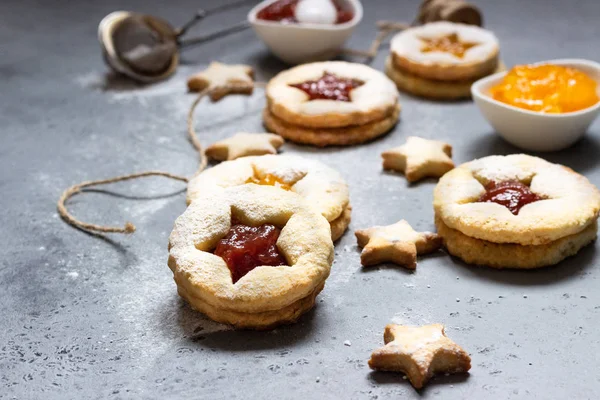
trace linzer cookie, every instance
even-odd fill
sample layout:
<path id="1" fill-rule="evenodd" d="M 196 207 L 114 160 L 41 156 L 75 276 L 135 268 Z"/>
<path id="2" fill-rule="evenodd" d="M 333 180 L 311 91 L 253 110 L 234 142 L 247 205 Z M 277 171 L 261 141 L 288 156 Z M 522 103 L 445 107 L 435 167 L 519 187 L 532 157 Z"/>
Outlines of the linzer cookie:
<path id="1" fill-rule="evenodd" d="M 470 96 L 470 86 L 476 80 L 504 68 L 499 60 L 499 47 L 498 40 L 492 32 L 476 26 L 449 22 L 441 21 L 407 29 L 397 34 L 391 42 L 391 53 L 386 63 L 386 73 L 395 82 L 399 89 L 415 95 L 437 99 L 456 99 Z"/>
<path id="2" fill-rule="evenodd" d="M 228 188 L 220 192 L 195 200 L 176 221 L 169 240 L 169 266 L 173 272 L 178 292 L 192 307 L 218 322 L 230 324 L 238 328 L 267 329 L 281 324 L 294 322 L 304 313 L 314 306 L 315 298 L 323 288 L 333 261 L 334 251 L 327 220 L 306 203 L 298 194 L 271 186 L 257 185 L 242 185 Z"/>
<path id="3" fill-rule="evenodd" d="M 535 268 L 556 264 L 565 258 L 576 254 L 580 249 L 593 241 L 597 235 L 597 220 L 600 210 L 600 192 L 587 179 L 569 168 L 548 162 L 540 158 L 519 154 L 506 156 L 491 156 L 469 162 L 454 169 L 443 176 L 434 190 L 434 205 L 436 226 L 449 253 L 469 263 L 501 268 Z"/>
<path id="4" fill-rule="evenodd" d="M 382 135 L 390 130 L 398 120 L 400 109 L 397 90 L 393 82 L 380 72 L 361 64 L 336 61 L 305 64 L 280 73 L 269 82 L 266 89 L 267 105 L 263 113 L 263 120 L 268 129 L 292 141 L 319 146 L 358 144 Z"/>
<path id="5" fill-rule="evenodd" d="M 369 361 L 369 366 L 376 370 L 400 372 L 405 374 L 415 389 L 421 389 L 434 374 L 443 373 L 457 373 L 468 372 L 471 367 L 471 360 L 469 354 L 445 335 L 444 326 L 440 324 L 434 324 L 417 327 L 390 324 L 385 327 L 384 338 L 385 346 L 377 349 L 373 352 Z"/>
<path id="6" fill-rule="evenodd" d="M 348 186 L 343 177 L 335 170 L 318 161 L 294 155 L 270 155 L 251 157 L 245 157 L 232 161 L 224 162 L 195 176 L 188 184 L 187 198 L 188 204 L 214 193 L 223 191 L 227 188 L 248 184 L 274 186 L 284 190 L 296 193 L 302 197 L 309 205 L 326 218 L 330 224 L 332 240 L 337 240 L 346 230 L 351 218 L 351 209 Z"/>

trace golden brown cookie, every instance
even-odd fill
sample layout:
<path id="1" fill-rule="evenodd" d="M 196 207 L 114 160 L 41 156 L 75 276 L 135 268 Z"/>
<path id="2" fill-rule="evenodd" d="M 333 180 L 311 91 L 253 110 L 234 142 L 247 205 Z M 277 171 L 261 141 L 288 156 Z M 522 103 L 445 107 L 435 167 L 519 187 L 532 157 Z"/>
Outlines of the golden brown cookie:
<path id="1" fill-rule="evenodd" d="M 407 138 L 406 144 L 393 148 L 382 153 L 384 169 L 389 169 L 404 173 L 408 182 L 414 182 L 422 179 L 426 177 L 440 177 L 454 167 L 451 157 L 452 155 L 452 148 L 449 144 L 439 141 L 425 139 L 412 136 Z"/>
<path id="2" fill-rule="evenodd" d="M 441 373 L 460 373 L 469 371 L 471 367 L 471 360 L 469 354 L 445 335 L 444 326 L 440 324 L 433 324 L 418 327 L 390 324 L 385 327 L 384 338 L 385 346 L 377 349 L 373 352 L 369 361 L 370 368 L 377 370 L 400 372 L 405 374 L 415 389 L 421 389 L 434 374 Z"/>
<path id="3" fill-rule="evenodd" d="M 473 80 L 490 74 L 496 69 L 498 62 L 499 47 L 498 40 L 492 32 L 476 26 L 444 21 L 440 21 L 410 28 L 399 33 L 391 40 L 391 57 L 393 68 L 426 79 L 438 81 L 452 81 Z"/>
<path id="4" fill-rule="evenodd" d="M 284 144 L 284 139 L 278 135 L 267 133 L 250 133 L 240 132 L 231 137 L 215 143 L 209 146 L 206 150 L 206 155 L 209 157 L 219 161 L 232 160 L 242 157 L 272 154 L 277 154 L 277 149 Z"/>
<path id="5" fill-rule="evenodd" d="M 478 78 L 468 80 L 454 81 L 441 81 L 422 78 L 394 67 L 389 57 L 385 65 L 385 72 L 396 84 L 399 90 L 409 93 L 416 96 L 439 100 L 456 100 L 471 97 L 471 86 Z M 502 62 L 499 62 L 497 68 L 492 73 L 504 71 L 506 68 Z"/>
<path id="6" fill-rule="evenodd" d="M 434 205 L 435 215 L 448 227 L 459 231 L 467 236 L 495 243 L 514 243 L 524 245 L 542 245 L 581 232 L 597 220 L 600 210 L 600 193 L 597 188 L 581 175 L 566 167 L 548 162 L 540 158 L 522 154 L 504 156 L 489 156 L 460 165 L 442 177 L 434 190 Z M 523 206 L 516 215 L 503 205 L 492 202 L 483 202 L 479 200 L 487 192 L 486 187 L 491 183 L 498 184 L 505 182 L 518 182 L 542 199 Z"/>
<path id="7" fill-rule="evenodd" d="M 372 140 L 389 132 L 397 122 L 400 112 L 399 104 L 390 115 L 381 120 L 374 121 L 361 125 L 356 125 L 334 128 L 309 128 L 291 124 L 279 118 L 270 112 L 267 107 L 263 112 L 263 121 L 266 128 L 270 131 L 274 132 L 288 140 L 298 143 L 314 145 L 319 147 L 332 146 L 354 145 L 366 142 Z"/>
<path id="8" fill-rule="evenodd" d="M 309 206 L 298 194 L 274 187 L 250 184 L 228 188 L 219 193 L 196 199 L 176 221 L 169 240 L 169 266 L 173 272 L 179 294 L 187 300 L 193 308 L 205 313 L 216 321 L 231 324 L 238 328 L 262 329 L 271 328 L 280 324 L 293 322 L 314 305 L 314 298 L 322 288 L 329 274 L 334 254 L 329 224 L 326 219 Z M 245 270 L 235 278 L 234 271 L 225 259 L 215 253 L 223 244 L 223 238 L 240 239 L 239 233 L 231 236 L 233 228 L 244 230 L 261 229 L 280 229 L 276 242 L 276 248 L 287 264 L 261 265 Z M 235 262 L 246 261 L 244 257 Z"/>
<path id="9" fill-rule="evenodd" d="M 332 238 L 335 241 L 344 233 L 351 219 L 351 207 L 349 203 L 349 192 L 347 183 L 337 171 L 318 161 L 294 155 L 282 154 L 251 157 L 245 157 L 232 161 L 224 162 L 197 175 L 188 183 L 187 200 L 189 204 L 197 199 L 217 192 L 221 192 L 227 188 L 251 183 L 276 186 L 298 194 L 311 206 L 320 213 L 330 222 Z"/>
<path id="10" fill-rule="evenodd" d="M 434 251 L 440 248 L 442 243 L 441 238 L 436 234 L 428 232 L 415 232 L 406 220 L 402 220 L 392 225 L 386 226 L 377 226 L 370 228 L 356 231 L 355 233 L 359 247 L 363 248 L 361 255 L 361 264 L 364 266 L 374 265 L 386 262 L 391 262 L 405 267 L 408 269 L 416 269 L 417 254 L 426 254 Z"/>
<path id="11" fill-rule="evenodd" d="M 229 94 L 252 94 L 254 84 L 253 77 L 254 73 L 252 67 L 245 65 L 230 65 L 217 62 L 211 62 L 207 69 L 188 78 L 188 89 L 191 91 L 200 91 L 208 89 L 212 101 L 217 101 Z"/>
<path id="12" fill-rule="evenodd" d="M 333 128 L 362 125 L 387 118 L 397 110 L 398 94 L 394 84 L 381 72 L 362 64 L 339 61 L 329 61 L 305 64 L 283 71 L 270 80 L 266 89 L 267 107 L 272 115 L 289 124 L 306 128 Z M 305 83 L 312 88 L 324 88 L 319 98 L 313 99 L 304 91 L 298 87 Z M 322 80 L 328 76 L 332 77 L 333 81 Z M 354 82 L 354 88 L 347 90 Z"/>
<path id="13" fill-rule="evenodd" d="M 557 264 L 566 258 L 574 255 L 582 248 L 594 241 L 597 236 L 597 222 L 595 221 L 580 232 L 562 238 L 546 244 L 538 245 L 525 245 L 506 243 L 495 243 L 466 236 L 459 231 L 448 227 L 438 218 L 436 222 L 438 233 L 442 238 L 448 253 L 461 259 L 466 263 L 497 268 L 529 269 L 543 267 Z"/>

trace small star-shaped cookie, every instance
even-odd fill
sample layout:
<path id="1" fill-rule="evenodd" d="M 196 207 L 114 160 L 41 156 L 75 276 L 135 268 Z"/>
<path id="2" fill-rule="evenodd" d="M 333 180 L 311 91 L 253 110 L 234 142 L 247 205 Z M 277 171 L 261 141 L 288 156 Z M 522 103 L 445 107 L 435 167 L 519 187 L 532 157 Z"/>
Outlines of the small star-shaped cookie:
<path id="1" fill-rule="evenodd" d="M 241 132 L 224 140 L 217 142 L 208 147 L 206 151 L 206 155 L 211 158 L 221 161 L 232 160 L 242 157 L 270 154 L 276 154 L 278 148 L 282 146 L 284 142 L 283 138 L 277 135 L 268 133 L 247 133 Z"/>
<path id="2" fill-rule="evenodd" d="M 210 97 L 213 101 L 217 101 L 229 94 L 252 94 L 254 85 L 253 76 L 253 68 L 247 65 L 240 64 L 238 65 L 229 65 L 216 62 L 211 62 L 208 68 L 203 71 L 192 76 L 188 80 L 188 89 L 191 91 L 201 91 L 208 88 Z"/>
<path id="3" fill-rule="evenodd" d="M 407 376 L 414 388 L 419 389 L 436 373 L 457 373 L 470 371 L 471 361 L 469 354 L 445 335 L 444 326 L 440 324 L 434 324 L 417 327 L 390 324 L 385 327 L 384 338 L 385 346 L 377 349 L 373 352 L 369 361 L 369 366 L 373 369 L 377 370 L 401 372 Z"/>
<path id="4" fill-rule="evenodd" d="M 408 182 L 414 182 L 426 177 L 440 177 L 450 170 L 454 168 L 454 164 L 451 158 L 452 152 L 452 148 L 449 144 L 439 141 L 425 139 L 418 137 L 411 136 L 403 146 L 396 147 L 382 153 L 383 161 L 383 168 L 394 170 L 404 173 Z"/>
<path id="5" fill-rule="evenodd" d="M 409 269 L 416 269 L 416 258 L 417 254 L 424 254 L 432 252 L 440 248 L 442 244 L 442 239 L 437 234 L 429 232 L 415 232 L 406 220 L 402 220 L 392 225 L 384 226 L 378 226 L 354 232 L 359 246 L 363 248 L 361 255 L 361 265 L 366 266 L 378 264 L 385 262 L 391 262 L 405 267 Z"/>

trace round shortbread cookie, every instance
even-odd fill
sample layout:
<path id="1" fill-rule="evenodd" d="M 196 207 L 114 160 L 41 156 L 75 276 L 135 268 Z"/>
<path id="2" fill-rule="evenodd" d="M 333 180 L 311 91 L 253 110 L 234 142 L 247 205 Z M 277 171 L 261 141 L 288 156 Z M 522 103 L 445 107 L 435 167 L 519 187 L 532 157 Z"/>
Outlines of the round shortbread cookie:
<path id="1" fill-rule="evenodd" d="M 237 329 L 244 329 L 265 330 L 272 329 L 280 325 L 293 323 L 297 321 L 300 316 L 314 307 L 316 297 L 324 287 L 324 284 L 317 288 L 307 296 L 279 310 L 254 313 L 239 312 L 217 308 L 205 302 L 191 294 L 185 287 L 186 281 L 178 282 L 175 276 L 178 287 L 178 294 L 189 303 L 192 308 L 206 315 L 211 319 L 217 322 L 233 325 Z"/>
<path id="2" fill-rule="evenodd" d="M 448 172 L 441 178 L 434 191 L 434 208 L 436 216 L 448 227 L 459 231 L 467 236 L 495 243 L 514 243 L 524 245 L 535 245 L 546 244 L 567 236 L 581 232 L 597 220 L 600 209 L 600 191 L 583 176 L 564 166 L 550 163 L 540 158 L 522 154 L 503 156 L 489 156 L 463 164 Z M 515 215 L 502 205 L 491 202 L 477 202 L 486 191 L 484 186 L 490 182 L 500 182 L 515 180 L 529 186 L 531 191 L 543 199 L 526 205 Z"/>
<path id="3" fill-rule="evenodd" d="M 360 144 L 374 139 L 390 131 L 397 122 L 400 112 L 400 107 L 398 104 L 390 115 L 381 120 L 374 121 L 361 125 L 357 125 L 335 128 L 308 128 L 288 123 L 271 113 L 267 107 L 263 112 L 263 121 L 266 128 L 270 131 L 276 133 L 284 138 L 297 143 L 314 145 L 321 147 L 338 145 L 339 146 Z"/>
<path id="4" fill-rule="evenodd" d="M 334 252 L 329 225 L 326 220 L 303 200 L 298 194 L 272 187 L 255 185 L 243 185 L 228 188 L 220 192 L 195 200 L 177 220 L 169 239 L 169 264 L 180 294 L 195 308 L 204 312 L 210 317 L 215 316 L 218 321 L 248 328 L 263 328 L 293 321 L 314 304 L 314 296 L 319 292 L 328 276 L 332 265 Z M 223 259 L 212 252 L 221 238 L 230 231 L 232 217 L 244 224 L 252 226 L 271 224 L 282 228 L 276 245 L 290 266 L 260 266 L 250 271 L 234 284 L 230 271 Z"/>
<path id="5" fill-rule="evenodd" d="M 450 254 L 461 259 L 466 263 L 497 268 L 532 269 L 556 264 L 568 257 L 576 254 L 579 250 L 593 241 L 597 235 L 597 222 L 595 221 L 579 232 L 542 245 L 523 245 L 506 243 L 500 244 L 473 238 L 465 235 L 457 230 L 452 229 L 447 226 L 438 218 L 436 222 L 438 233 L 443 239 L 444 245 Z"/>
<path id="6" fill-rule="evenodd" d="M 305 158 L 295 155 L 282 154 L 248 157 L 244 157 L 231 161 L 224 162 L 193 177 L 188 184 L 187 197 L 188 204 L 199 198 L 208 196 L 216 192 L 221 192 L 227 188 L 246 184 L 250 180 L 273 176 L 280 182 L 288 186 L 290 191 L 299 194 L 311 206 L 325 217 L 331 223 L 332 238 L 335 242 L 344 232 L 350 222 L 351 212 L 348 185 L 344 179 L 337 171 L 318 161 Z"/>
<path id="7" fill-rule="evenodd" d="M 266 88 L 266 93 L 269 109 L 273 115 L 289 124 L 302 126 L 306 128 L 332 128 L 367 124 L 367 123 L 384 119 L 390 116 L 397 107 L 398 95 L 395 85 L 382 73 L 366 65 L 339 61 L 330 61 L 305 64 L 283 71 L 270 80 Z M 351 90 L 350 95 L 350 101 L 327 100 L 323 99 L 309 100 L 309 96 L 305 92 L 290 85 L 316 80 L 322 77 L 325 73 L 330 73 L 339 77 L 361 81 L 362 85 Z"/>
<path id="8" fill-rule="evenodd" d="M 403 91 L 416 96 L 439 100 L 456 100 L 471 97 L 471 86 L 477 79 L 458 81 L 439 81 L 423 78 L 400 70 L 394 67 L 391 58 L 387 58 L 385 66 L 385 72 L 396 84 L 399 90 Z M 501 61 L 493 73 L 500 72 L 506 69 L 504 65 Z"/>
<path id="9" fill-rule="evenodd" d="M 489 74 L 496 69 L 498 61 L 499 45 L 497 38 L 492 32 L 476 26 L 449 22 L 441 21 L 407 29 L 397 34 L 391 41 L 391 56 L 395 68 L 423 78 L 446 81 L 473 80 Z M 446 51 L 423 51 L 428 41 L 444 37 L 451 37 L 456 35 L 458 41 L 469 45 L 462 57 Z"/>

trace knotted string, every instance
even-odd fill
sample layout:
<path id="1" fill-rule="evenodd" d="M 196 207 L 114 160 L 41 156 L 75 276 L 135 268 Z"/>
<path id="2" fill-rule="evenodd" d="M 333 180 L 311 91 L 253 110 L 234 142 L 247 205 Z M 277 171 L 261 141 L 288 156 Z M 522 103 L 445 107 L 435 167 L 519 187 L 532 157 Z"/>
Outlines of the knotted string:
<path id="1" fill-rule="evenodd" d="M 58 201 L 57 206 L 58 213 L 64 221 L 73 226 L 89 232 L 104 233 L 120 233 L 129 234 L 135 232 L 136 228 L 131 222 L 126 222 L 123 227 L 101 225 L 83 222 L 69 212 L 66 206 L 67 201 L 73 196 L 82 192 L 85 188 L 141 178 L 151 176 L 159 176 L 187 183 L 189 182 L 189 178 L 163 171 L 145 171 L 106 179 L 87 181 L 71 186 L 62 193 Z M 199 93 L 190 108 L 187 119 L 187 129 L 188 137 L 193 146 L 199 154 L 199 166 L 196 174 L 202 172 L 207 166 L 207 158 L 205 152 L 196 132 L 194 126 L 194 112 L 201 100 L 209 94 L 213 88 L 209 87 Z M 266 83 L 260 82 L 255 82 L 252 87 L 264 87 Z M 239 85 L 229 85 L 228 88 L 239 88 Z"/>

